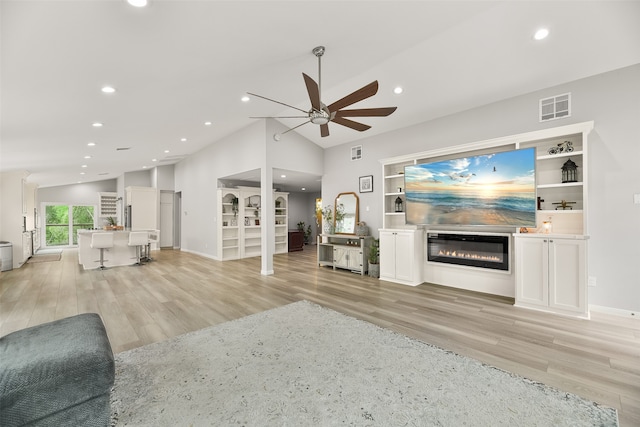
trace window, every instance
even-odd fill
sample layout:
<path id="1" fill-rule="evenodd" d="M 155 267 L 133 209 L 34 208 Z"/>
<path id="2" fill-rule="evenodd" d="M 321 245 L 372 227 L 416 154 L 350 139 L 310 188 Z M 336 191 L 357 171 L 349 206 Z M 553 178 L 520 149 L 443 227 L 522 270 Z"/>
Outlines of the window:
<path id="1" fill-rule="evenodd" d="M 53 204 L 45 206 L 45 246 L 49 247 L 77 245 L 77 229 L 94 228 L 94 206 L 80 205 L 76 205 Z"/>

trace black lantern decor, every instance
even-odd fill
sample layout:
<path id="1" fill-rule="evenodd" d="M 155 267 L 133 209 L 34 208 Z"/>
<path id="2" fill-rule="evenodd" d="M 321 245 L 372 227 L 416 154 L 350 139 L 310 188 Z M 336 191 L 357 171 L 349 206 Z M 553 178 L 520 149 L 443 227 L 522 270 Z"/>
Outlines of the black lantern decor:
<path id="1" fill-rule="evenodd" d="M 562 167 L 562 183 L 577 182 L 577 164 L 570 159 L 568 159 Z"/>
<path id="2" fill-rule="evenodd" d="M 395 212 L 403 212 L 403 202 L 401 198 L 399 197 L 397 197 L 395 201 Z"/>

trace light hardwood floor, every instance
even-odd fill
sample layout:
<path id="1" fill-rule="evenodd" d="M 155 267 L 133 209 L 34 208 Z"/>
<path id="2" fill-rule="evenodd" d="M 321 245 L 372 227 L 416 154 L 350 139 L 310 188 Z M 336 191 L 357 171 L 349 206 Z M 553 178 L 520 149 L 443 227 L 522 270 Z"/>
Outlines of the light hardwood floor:
<path id="1" fill-rule="evenodd" d="M 381 281 L 344 271 L 317 267 L 314 246 L 308 246 L 301 252 L 278 255 L 274 259 L 275 275 L 265 277 L 260 274 L 260 258 L 221 262 L 178 251 L 166 250 L 153 252 L 154 261 L 141 267 L 119 267 L 101 271 L 85 271 L 77 264 L 77 250 L 65 250 L 61 261 L 25 264 L 22 268 L 0 274 L 0 335 L 56 319 L 84 312 L 98 312 L 104 320 L 114 352 L 119 352 L 304 299 L 515 373 L 618 409 L 621 426 L 640 426 L 640 319 L 626 318 L 593 312 L 591 320 L 572 319 L 514 307 L 512 299 L 428 284 L 412 287 Z"/>

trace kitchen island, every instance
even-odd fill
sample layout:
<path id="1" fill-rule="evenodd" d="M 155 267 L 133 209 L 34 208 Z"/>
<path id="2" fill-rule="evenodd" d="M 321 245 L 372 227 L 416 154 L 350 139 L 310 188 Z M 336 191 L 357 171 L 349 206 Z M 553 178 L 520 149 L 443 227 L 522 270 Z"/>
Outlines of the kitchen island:
<path id="1" fill-rule="evenodd" d="M 118 266 L 131 265 L 136 263 L 136 247 L 128 245 L 130 230 L 85 230 L 77 230 L 78 238 L 78 253 L 79 263 L 86 269 L 94 269 L 99 268 L 100 250 L 91 248 L 91 241 L 93 233 L 98 233 L 109 232 L 114 234 L 114 248 L 106 249 L 104 253 L 104 263 L 105 267 L 113 267 Z M 136 231 L 148 231 L 151 244 L 151 250 L 156 249 L 159 242 L 159 230 L 133 230 Z"/>

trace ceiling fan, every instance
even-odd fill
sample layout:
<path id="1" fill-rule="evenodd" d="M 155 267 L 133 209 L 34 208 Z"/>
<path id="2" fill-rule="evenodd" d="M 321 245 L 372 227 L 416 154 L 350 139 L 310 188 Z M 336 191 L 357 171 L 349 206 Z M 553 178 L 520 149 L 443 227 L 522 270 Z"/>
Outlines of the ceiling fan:
<path id="1" fill-rule="evenodd" d="M 308 123 L 316 124 L 320 126 L 321 137 L 329 136 L 329 128 L 328 123 L 332 122 L 361 132 L 368 130 L 371 126 L 348 119 L 346 117 L 378 117 L 387 116 L 393 113 L 397 107 L 370 108 L 360 109 L 344 109 L 344 108 L 375 95 L 379 89 L 377 80 L 365 86 L 327 106 L 321 100 L 321 58 L 325 51 L 325 46 L 318 46 L 311 51 L 318 59 L 318 84 L 306 74 L 302 73 L 311 103 L 311 109 L 307 111 L 291 105 L 249 92 L 248 94 L 301 111 L 305 115 L 293 116 L 251 117 L 252 118 L 303 118 L 308 120 L 299 125 L 289 129 L 281 134 L 286 133 Z"/>

